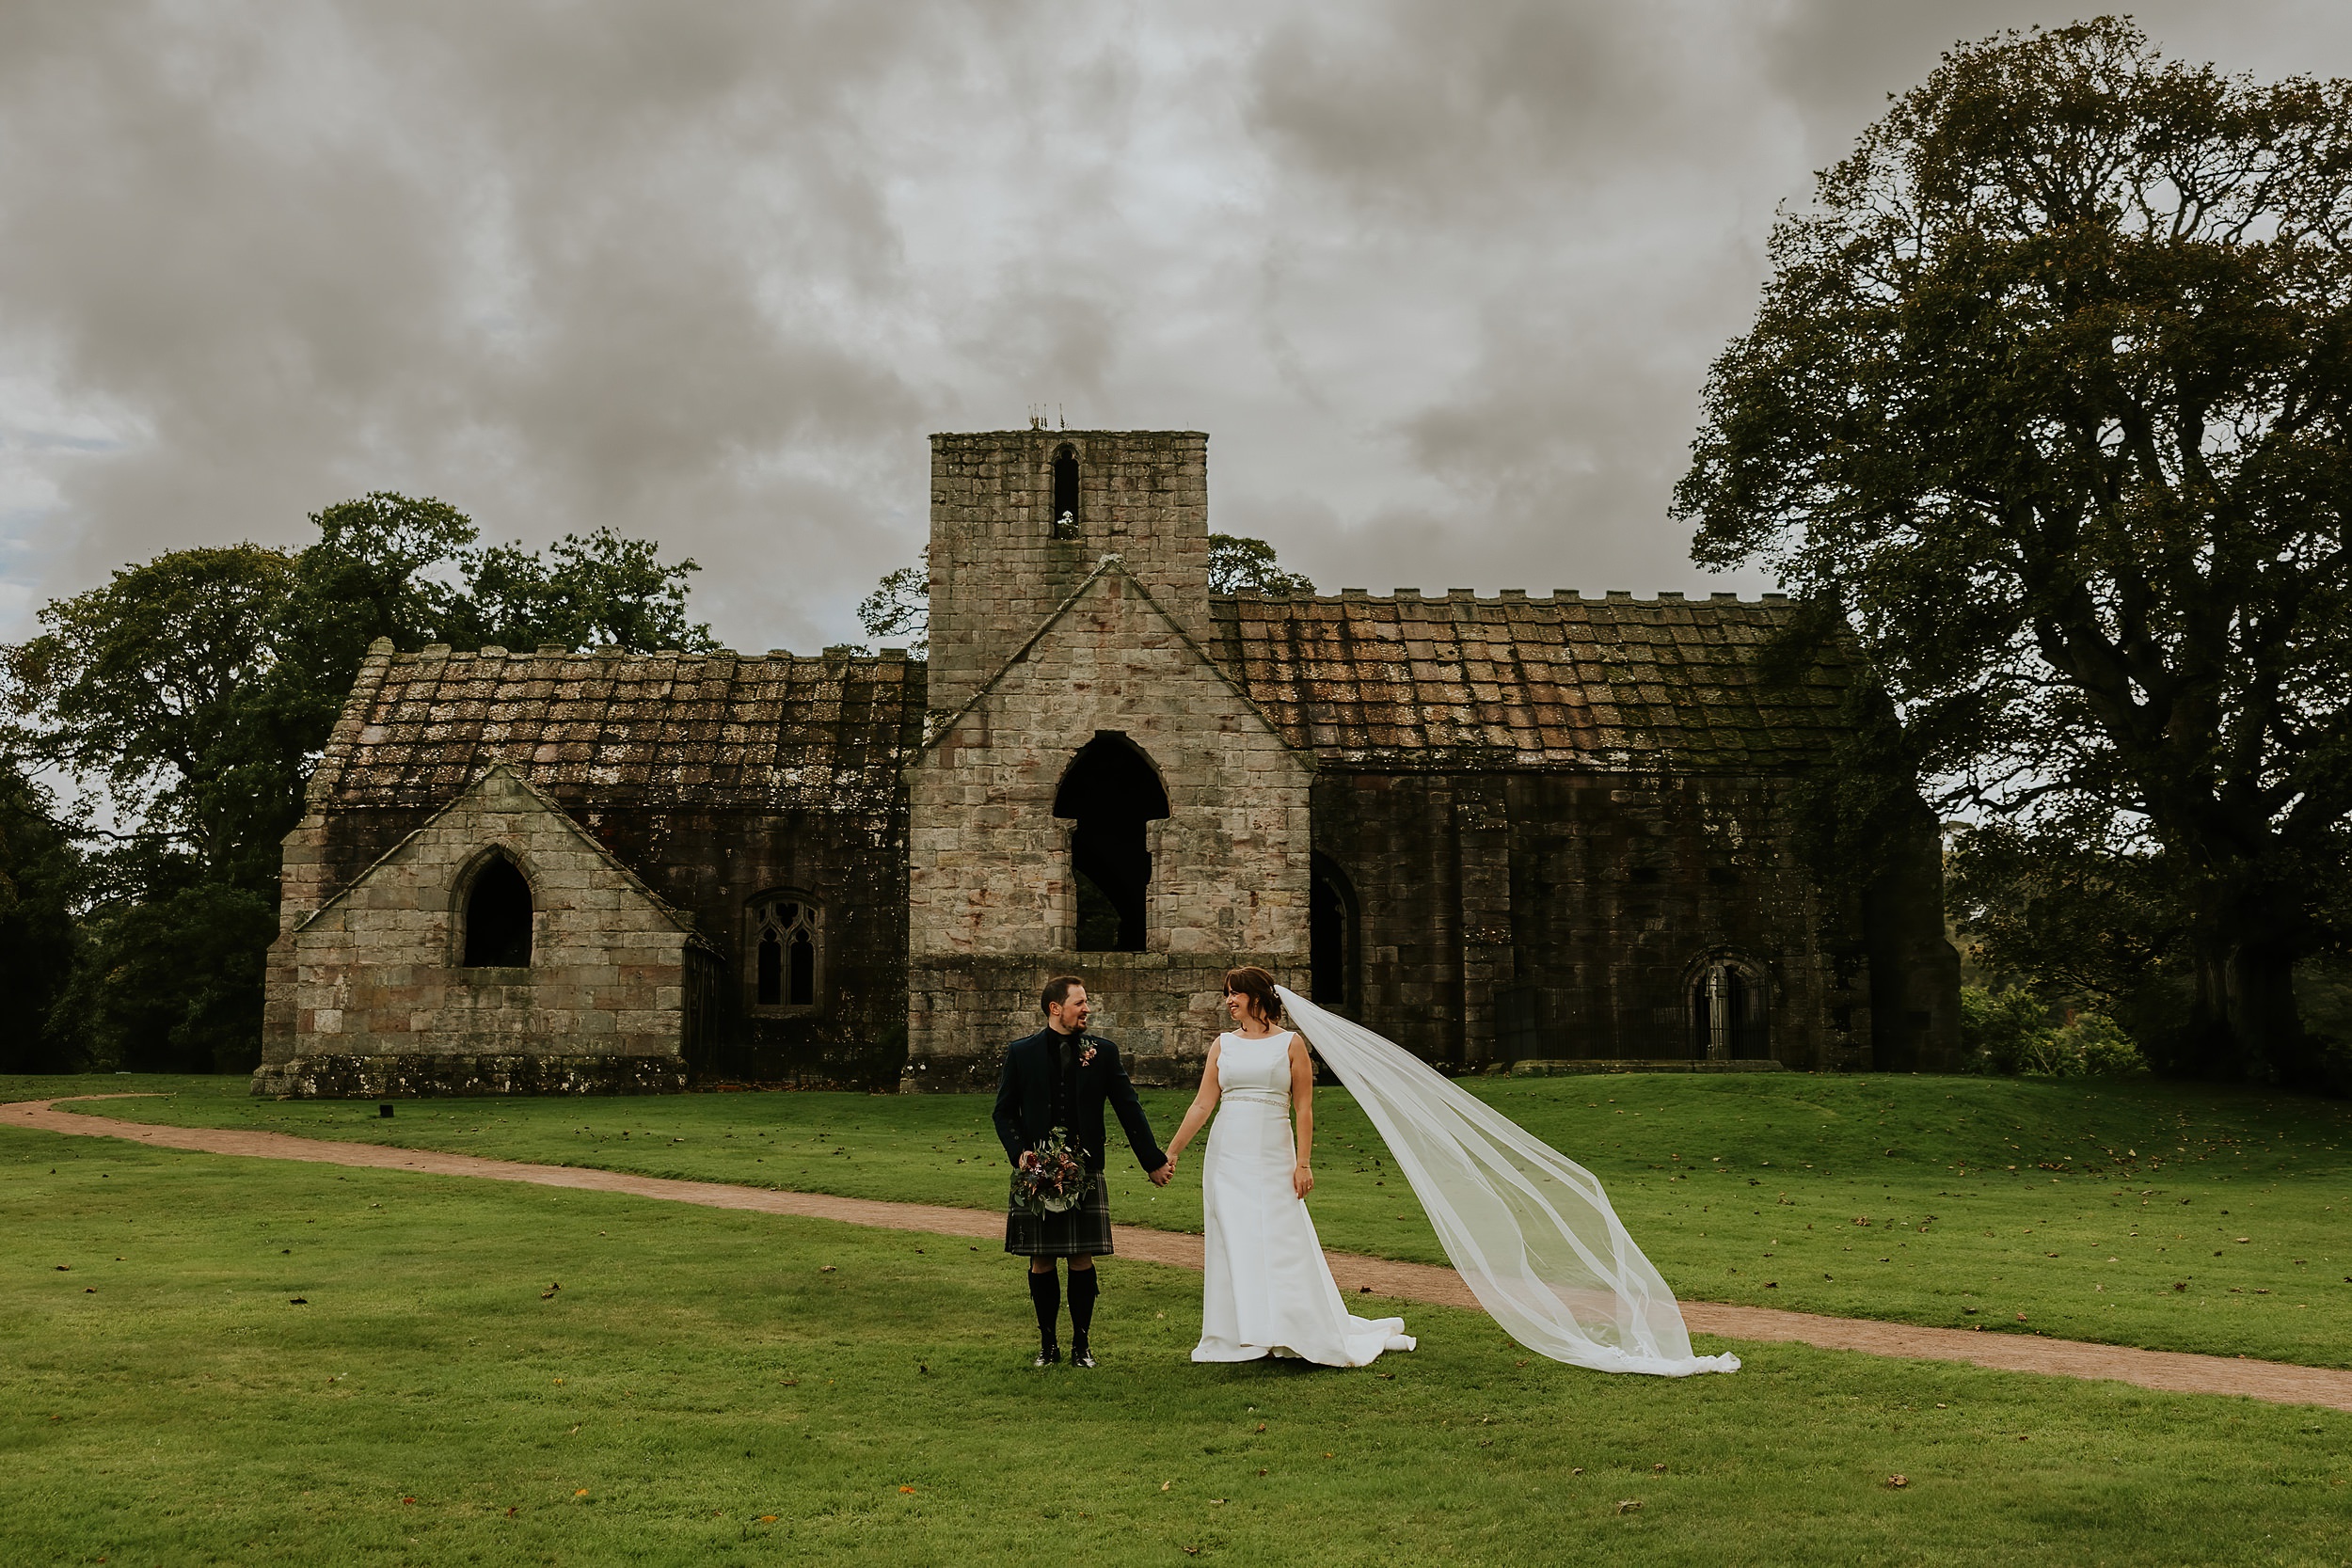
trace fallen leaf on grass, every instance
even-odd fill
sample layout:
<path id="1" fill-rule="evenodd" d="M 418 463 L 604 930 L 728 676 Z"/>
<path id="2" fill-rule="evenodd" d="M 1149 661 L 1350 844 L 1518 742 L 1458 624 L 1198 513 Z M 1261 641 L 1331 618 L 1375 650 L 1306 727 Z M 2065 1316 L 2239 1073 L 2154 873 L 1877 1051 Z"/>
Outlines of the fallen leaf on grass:
<path id="1" fill-rule="evenodd" d="M 307 1298 L 296 1297 L 290 1299 L 289 1305 L 308 1305 Z"/>
<path id="2" fill-rule="evenodd" d="M 516 1516 L 518 1509 L 515 1506 L 510 1506 L 506 1511 L 506 1516 L 511 1518 Z"/>
<path id="3" fill-rule="evenodd" d="M 824 1265 L 819 1268 L 818 1272 L 822 1274 L 828 1274 L 835 1272 L 835 1266 L 832 1265 Z"/>
<path id="4" fill-rule="evenodd" d="M 589 1495 L 588 1489 L 577 1489 L 574 1497 L 585 1497 Z"/>
<path id="5" fill-rule="evenodd" d="M 552 1298 L 560 1289 L 560 1283 L 551 1283 L 548 1290 L 542 1292 L 540 1296 L 541 1301 L 548 1300 Z"/>
<path id="6" fill-rule="evenodd" d="M 1262 1421 L 1258 1423 L 1255 1429 L 1256 1432 L 1262 1433 L 1267 1430 L 1266 1423 Z"/>
<path id="7" fill-rule="evenodd" d="M 404 1497 L 401 1500 L 404 1505 L 412 1505 L 416 1503 L 417 1499 L 412 1496 Z"/>
<path id="8" fill-rule="evenodd" d="M 764 1523 L 777 1522 L 779 1516 L 773 1515 L 761 1515 L 756 1522 Z"/>
<path id="9" fill-rule="evenodd" d="M 902 1494 L 913 1494 L 916 1491 L 913 1485 L 900 1485 L 898 1491 Z"/>
<path id="10" fill-rule="evenodd" d="M 1624 1499 L 1617 1502 L 1615 1506 L 1615 1511 L 1619 1515 L 1640 1511 L 1644 1504 L 1638 1499 Z"/>
<path id="11" fill-rule="evenodd" d="M 1909 1483 L 1907 1476 L 1900 1474 L 1896 1474 L 1888 1477 L 1883 1483 L 1887 1489 L 1906 1489 Z"/>
<path id="12" fill-rule="evenodd" d="M 1663 1462 L 1654 1464 L 1653 1468 L 1654 1472 L 1660 1473 L 1663 1473 L 1667 1467 Z"/>
<path id="13" fill-rule="evenodd" d="M 1160 1490 L 1164 1493 L 1169 1492 L 1172 1487 L 1172 1481 L 1164 1481 Z"/>
<path id="14" fill-rule="evenodd" d="M 1582 1467 L 1574 1467 L 1571 1472 L 1572 1475 L 1582 1475 L 1584 1472 Z"/>

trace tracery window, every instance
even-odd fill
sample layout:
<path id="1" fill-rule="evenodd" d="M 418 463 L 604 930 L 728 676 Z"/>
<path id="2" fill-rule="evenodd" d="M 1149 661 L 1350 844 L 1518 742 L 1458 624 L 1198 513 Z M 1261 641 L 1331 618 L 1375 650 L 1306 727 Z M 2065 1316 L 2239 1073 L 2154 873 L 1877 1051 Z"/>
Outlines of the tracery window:
<path id="1" fill-rule="evenodd" d="M 817 1006 L 820 981 L 822 931 L 821 910 L 812 899 L 796 893 L 778 893 L 754 902 L 750 913 L 752 1003 L 755 1008 L 772 1011 L 812 1010 Z"/>

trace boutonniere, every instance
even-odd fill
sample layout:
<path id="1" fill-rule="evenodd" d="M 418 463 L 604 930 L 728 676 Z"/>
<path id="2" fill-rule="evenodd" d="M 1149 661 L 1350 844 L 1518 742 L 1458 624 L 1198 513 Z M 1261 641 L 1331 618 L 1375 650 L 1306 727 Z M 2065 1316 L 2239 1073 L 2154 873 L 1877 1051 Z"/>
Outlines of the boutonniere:
<path id="1" fill-rule="evenodd" d="M 1077 1064 L 1081 1069 L 1089 1066 L 1096 1056 L 1096 1048 L 1091 1042 L 1082 1043 Z"/>

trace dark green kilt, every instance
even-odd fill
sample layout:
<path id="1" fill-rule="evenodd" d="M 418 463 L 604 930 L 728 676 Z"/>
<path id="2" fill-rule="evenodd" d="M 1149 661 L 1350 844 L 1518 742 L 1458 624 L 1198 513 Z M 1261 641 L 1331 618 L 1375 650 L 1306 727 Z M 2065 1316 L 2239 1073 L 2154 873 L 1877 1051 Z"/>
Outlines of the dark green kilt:
<path id="1" fill-rule="evenodd" d="M 1088 1196 L 1070 1210 L 1039 1217 L 1009 1200 L 1005 1246 L 1007 1253 L 1029 1257 L 1107 1256 L 1113 1252 L 1112 1224 L 1107 1197 L 1107 1181 L 1099 1173 Z"/>

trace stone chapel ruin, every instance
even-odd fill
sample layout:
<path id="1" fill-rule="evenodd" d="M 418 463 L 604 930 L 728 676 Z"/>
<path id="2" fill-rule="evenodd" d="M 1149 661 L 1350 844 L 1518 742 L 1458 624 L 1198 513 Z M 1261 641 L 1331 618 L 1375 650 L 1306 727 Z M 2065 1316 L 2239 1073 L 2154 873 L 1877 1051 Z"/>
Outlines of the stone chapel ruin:
<path id="1" fill-rule="evenodd" d="M 1870 882 L 1820 884 L 1789 849 L 1788 779 L 1833 736 L 1848 671 L 1826 661 L 1791 686 L 1764 682 L 1756 662 L 1786 603 L 1619 594 L 1211 594 L 1204 435 L 1025 430 L 932 437 L 930 656 L 532 652 L 371 651 L 290 835 L 257 1093 L 301 1095 L 658 1091 L 702 1080 L 929 1090 L 993 1085 L 1003 1043 L 1036 1027 L 1036 990 L 1050 974 L 1079 973 L 1143 1082 L 1184 1082 L 1222 1026 L 1220 971 L 1249 961 L 1450 1069 L 1544 1071 L 1634 1063 L 1689 1068 L 1943 1069 L 1956 1057 L 1957 959 L 1943 938 L 1938 839 L 1924 810 L 1912 853 Z"/>

